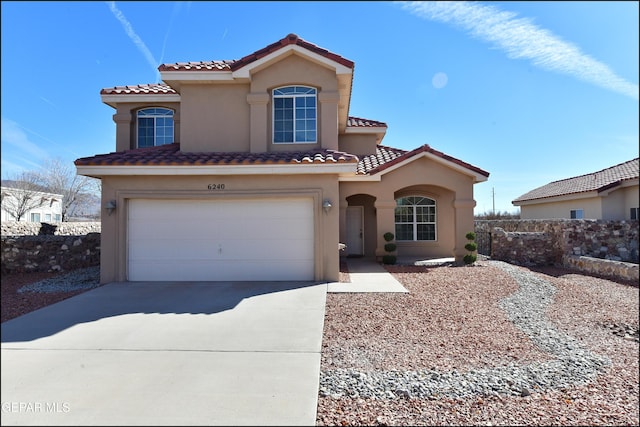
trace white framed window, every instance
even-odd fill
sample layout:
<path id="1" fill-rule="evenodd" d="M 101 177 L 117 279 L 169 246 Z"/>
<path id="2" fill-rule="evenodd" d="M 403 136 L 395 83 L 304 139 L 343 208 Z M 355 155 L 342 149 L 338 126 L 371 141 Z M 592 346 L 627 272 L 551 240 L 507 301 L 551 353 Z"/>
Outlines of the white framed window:
<path id="1" fill-rule="evenodd" d="M 45 214 L 45 222 L 51 222 L 52 218 L 52 215 L 50 213 L 46 213 L 48 214 Z"/>
<path id="2" fill-rule="evenodd" d="M 410 196 L 397 199 L 395 211 L 395 228 L 396 240 L 401 241 L 435 241 L 437 237 L 436 234 L 436 204 L 435 200 L 425 197 L 419 196 Z"/>
<path id="3" fill-rule="evenodd" d="M 576 209 L 574 210 L 570 210 L 570 218 L 573 219 L 583 219 L 584 214 L 582 209 Z"/>
<path id="4" fill-rule="evenodd" d="M 165 108 L 156 107 L 152 108 L 145 108 L 137 111 L 137 147 L 140 148 L 169 144 L 174 142 L 174 114 L 173 110 Z"/>
<path id="5" fill-rule="evenodd" d="M 39 213 L 31 213 L 30 216 L 31 222 L 41 222 L 41 214 Z"/>
<path id="6" fill-rule="evenodd" d="M 632 208 L 630 208 L 630 219 L 633 220 L 639 220 L 640 208 L 636 207 Z"/>
<path id="7" fill-rule="evenodd" d="M 296 143 L 317 143 L 317 92 L 315 88 L 303 86 L 288 86 L 279 88 L 273 90 L 273 143 L 279 144 Z"/>
<path id="8" fill-rule="evenodd" d="M 55 214 L 54 216 L 54 220 L 57 222 L 61 222 L 61 215 L 59 214 Z"/>

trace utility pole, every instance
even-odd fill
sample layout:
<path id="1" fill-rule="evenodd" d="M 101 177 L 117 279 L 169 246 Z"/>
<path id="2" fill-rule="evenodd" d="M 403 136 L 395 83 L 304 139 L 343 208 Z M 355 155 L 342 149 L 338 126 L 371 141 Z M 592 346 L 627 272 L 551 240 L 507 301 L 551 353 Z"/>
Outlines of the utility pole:
<path id="1" fill-rule="evenodd" d="M 495 196 L 494 187 L 492 187 L 492 213 L 495 217 Z"/>

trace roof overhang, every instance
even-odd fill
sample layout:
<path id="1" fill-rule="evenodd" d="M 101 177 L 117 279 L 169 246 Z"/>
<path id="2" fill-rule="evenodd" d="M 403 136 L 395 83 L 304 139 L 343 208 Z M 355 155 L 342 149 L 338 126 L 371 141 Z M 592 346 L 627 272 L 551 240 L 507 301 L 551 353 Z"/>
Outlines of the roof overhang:
<path id="1" fill-rule="evenodd" d="M 307 175 L 324 174 L 353 175 L 357 169 L 357 163 L 342 163 L 340 164 L 323 164 L 265 165 L 208 165 L 196 166 L 192 165 L 180 166 L 115 166 L 111 165 L 75 166 L 79 175 L 95 177 L 110 176 L 159 176 L 166 175 L 175 176 L 222 175 Z"/>
<path id="2" fill-rule="evenodd" d="M 157 103 L 168 103 L 170 102 L 179 103 L 181 99 L 179 94 L 106 94 L 101 96 L 102 102 L 116 109 L 118 103 L 137 103 L 135 102 L 146 103 L 150 102 Z"/>
<path id="3" fill-rule="evenodd" d="M 596 190 L 584 192 L 568 194 L 534 199 L 521 201 L 512 201 L 511 203 L 515 206 L 522 206 L 552 203 L 569 201 L 593 198 L 602 197 L 602 194 L 599 194 Z"/>

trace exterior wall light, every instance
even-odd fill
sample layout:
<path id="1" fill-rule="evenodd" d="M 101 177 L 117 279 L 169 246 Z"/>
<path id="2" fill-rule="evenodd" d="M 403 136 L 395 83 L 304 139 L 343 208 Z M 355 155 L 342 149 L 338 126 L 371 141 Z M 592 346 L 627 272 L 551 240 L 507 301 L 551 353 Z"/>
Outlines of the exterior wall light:
<path id="1" fill-rule="evenodd" d="M 116 208 L 116 202 L 115 200 L 111 200 L 107 202 L 104 207 L 107 210 L 109 217 L 112 213 Z"/>
<path id="2" fill-rule="evenodd" d="M 324 211 L 328 214 L 332 206 L 331 202 L 327 199 L 325 199 L 322 206 Z"/>

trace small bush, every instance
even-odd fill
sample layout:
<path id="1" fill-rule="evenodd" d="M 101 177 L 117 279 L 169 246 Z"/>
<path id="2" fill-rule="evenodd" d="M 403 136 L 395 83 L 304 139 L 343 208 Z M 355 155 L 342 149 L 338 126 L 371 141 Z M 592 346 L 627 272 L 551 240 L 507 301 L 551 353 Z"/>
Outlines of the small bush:
<path id="1" fill-rule="evenodd" d="M 474 241 L 475 241 L 476 237 L 476 234 L 473 232 L 468 232 L 465 237 L 469 240 Z"/>
<path id="2" fill-rule="evenodd" d="M 397 247 L 398 246 L 394 243 L 388 243 L 386 244 L 385 244 L 384 248 L 386 252 L 392 252 L 396 251 Z"/>
<path id="3" fill-rule="evenodd" d="M 472 264 L 477 260 L 477 256 L 472 254 L 466 254 L 463 259 L 465 264 L 468 265 Z"/>
<path id="4" fill-rule="evenodd" d="M 470 242 L 465 245 L 465 249 L 468 251 L 473 252 L 477 250 L 477 244 L 472 242 Z"/>
<path id="5" fill-rule="evenodd" d="M 385 241 L 389 242 L 393 240 L 395 236 L 394 235 L 394 234 L 390 232 L 385 232 L 387 233 L 384 233 L 383 237 L 385 240 Z"/>
<path id="6" fill-rule="evenodd" d="M 385 264 L 392 265 L 396 263 L 397 259 L 397 257 L 393 255 L 383 255 L 382 260 L 384 265 Z"/>

